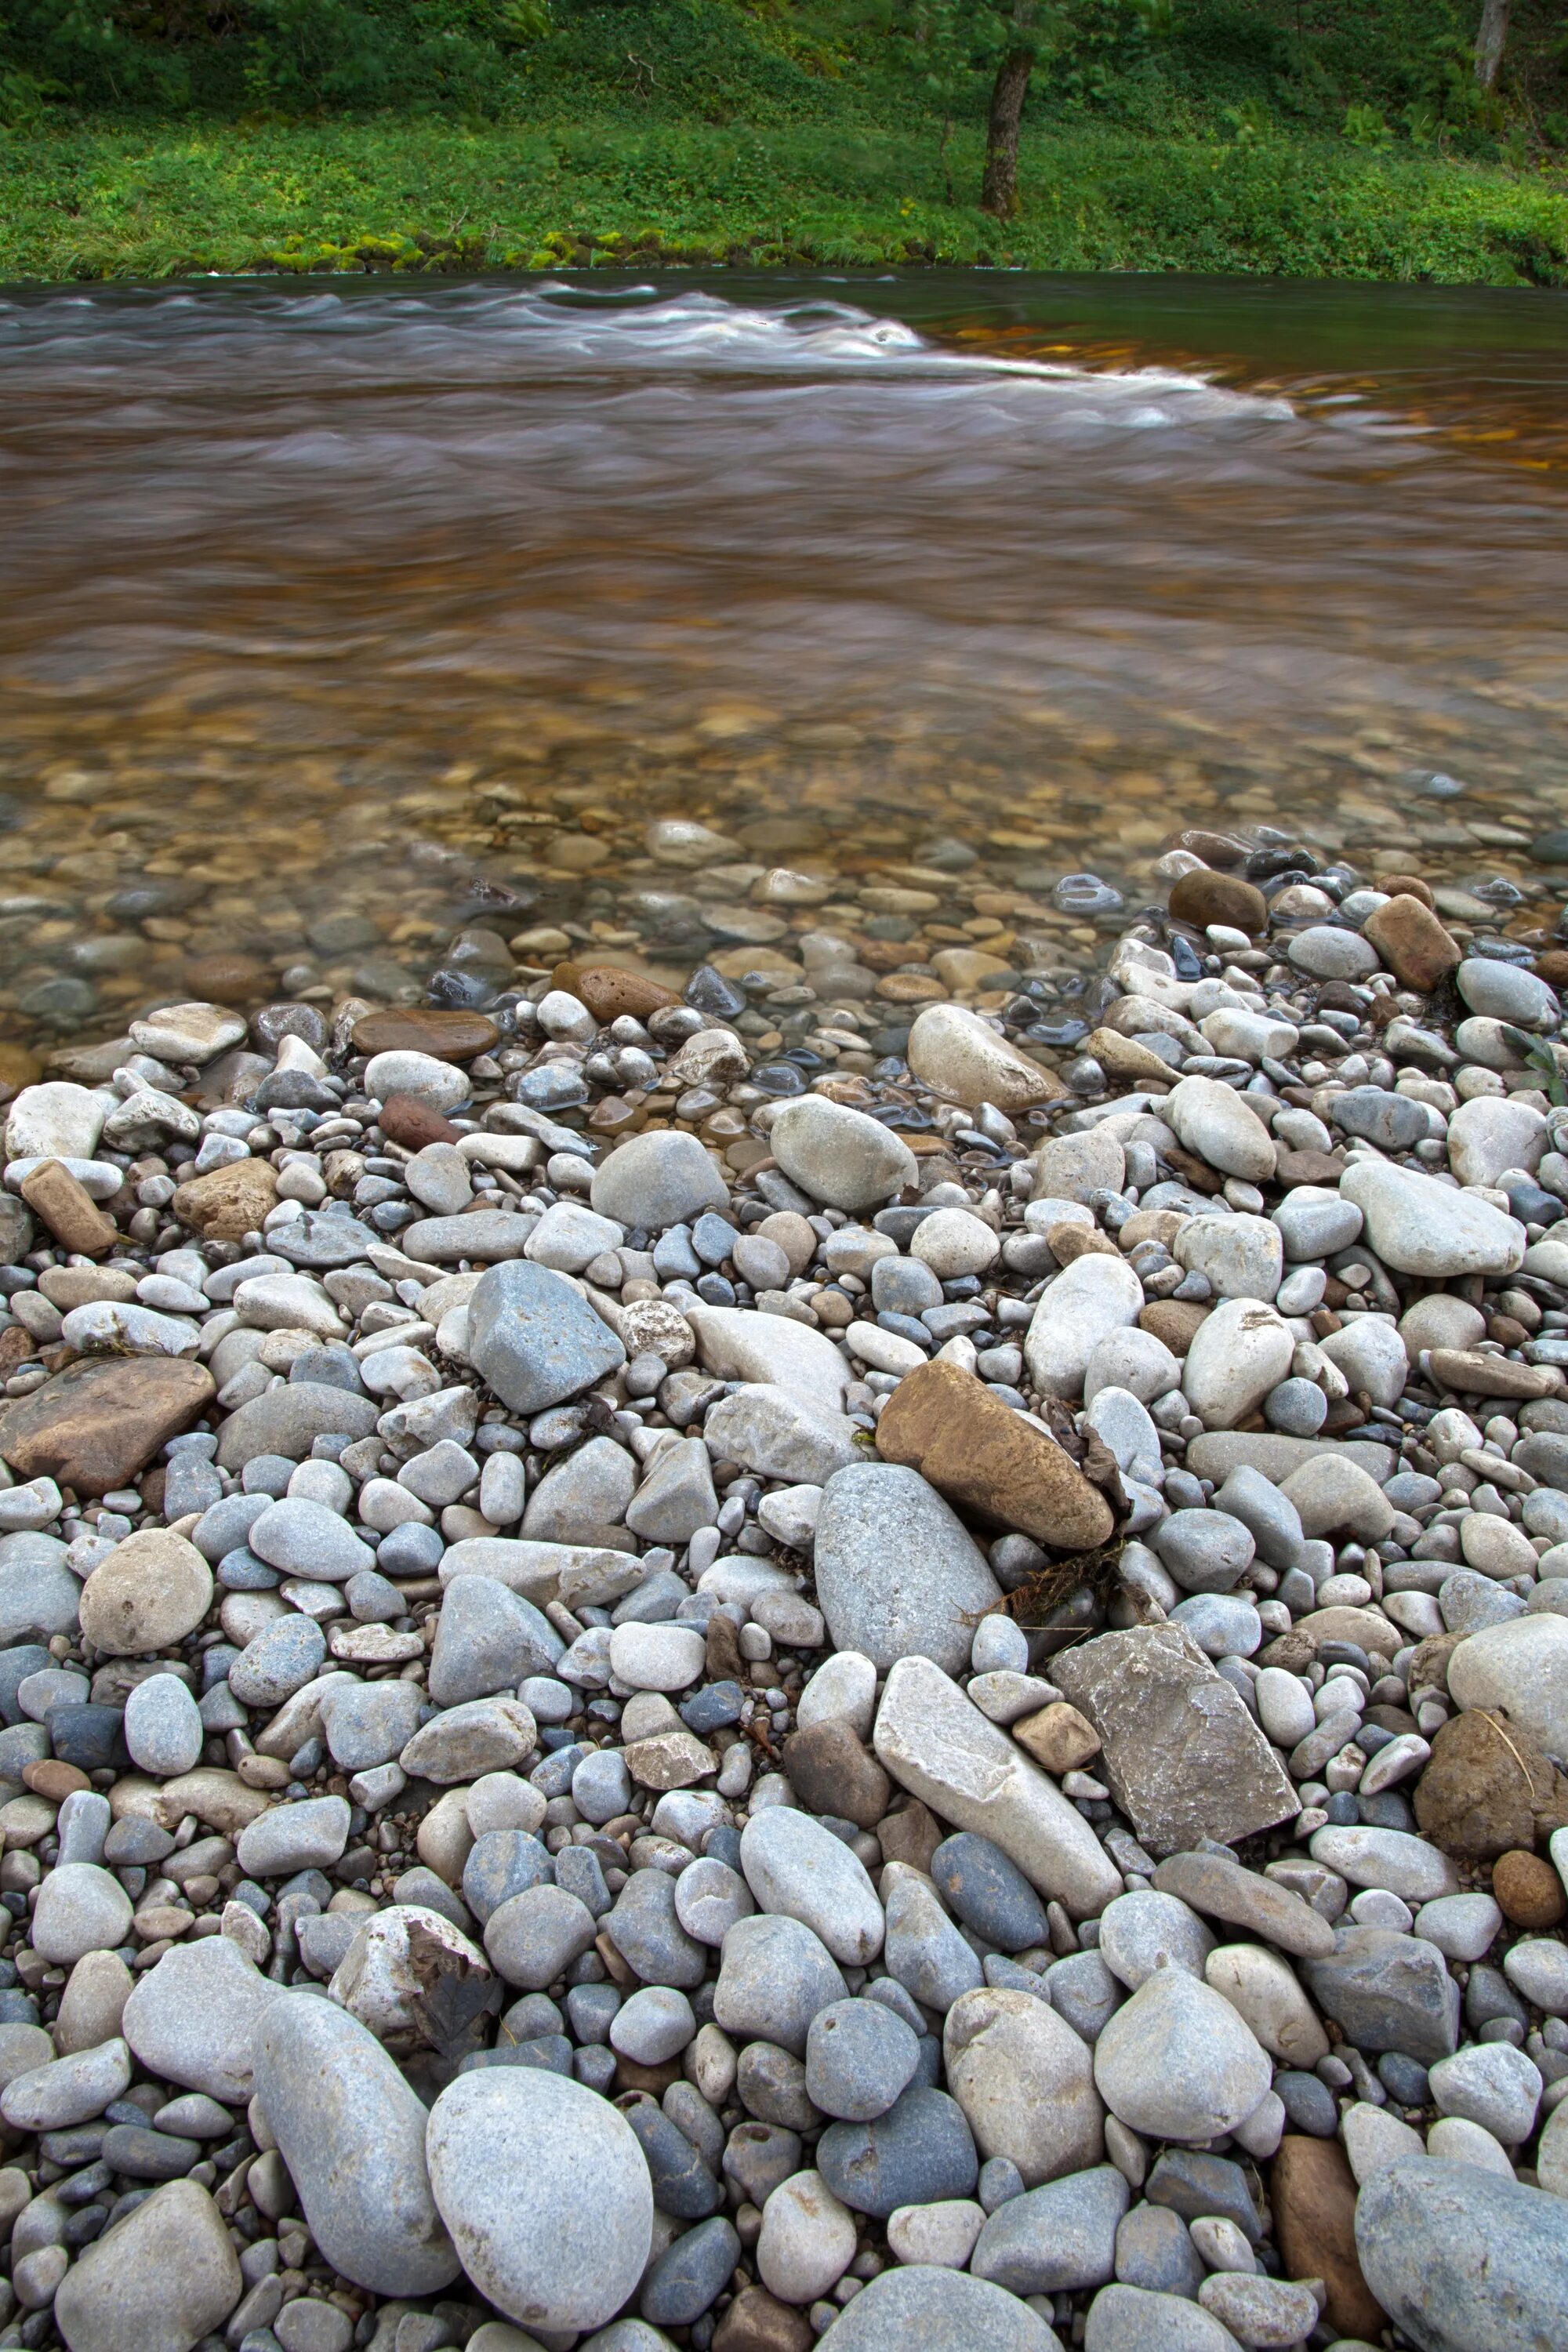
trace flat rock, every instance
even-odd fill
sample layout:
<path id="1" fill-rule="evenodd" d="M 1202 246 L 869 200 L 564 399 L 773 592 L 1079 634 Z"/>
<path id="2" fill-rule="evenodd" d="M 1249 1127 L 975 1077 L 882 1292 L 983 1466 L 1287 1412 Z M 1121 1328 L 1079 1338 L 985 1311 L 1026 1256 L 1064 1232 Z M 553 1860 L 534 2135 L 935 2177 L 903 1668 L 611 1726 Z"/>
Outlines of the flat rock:
<path id="1" fill-rule="evenodd" d="M 1042 1894 L 1059 1900 L 1073 1916 L 1094 1916 L 1121 1891 L 1121 1879 L 1082 1816 L 1002 1729 L 989 1722 L 941 1668 L 921 1656 L 910 1656 L 892 1665 L 874 1729 L 875 1752 L 892 1777 L 946 1822 L 990 1839 Z"/>
<path id="2" fill-rule="evenodd" d="M 371 1058 L 384 1052 L 416 1053 L 459 1065 L 490 1051 L 502 1034 L 494 1023 L 483 1014 L 470 1011 L 413 1007 L 384 1009 L 363 1016 L 353 1025 L 353 1045 L 354 1052 Z"/>
<path id="3" fill-rule="evenodd" d="M 1361 1160 L 1347 1169 L 1341 1181 L 1341 1194 L 1363 1211 L 1368 1240 L 1384 1265 L 1397 1272 L 1438 1278 L 1512 1272 L 1521 1265 L 1528 1240 L 1521 1223 L 1488 1202 L 1428 1176 L 1384 1160 Z"/>
<path id="4" fill-rule="evenodd" d="M 960 1672 L 969 1660 L 973 1621 L 1001 1599 L 1001 1591 L 974 1540 L 940 1495 L 912 1468 L 865 1464 L 839 1471 L 827 1483 L 819 1512 L 814 1553 L 818 1598 L 837 1648 L 868 1655 L 881 1671 L 913 1654 L 928 1657 L 950 1673 Z"/>
<path id="5" fill-rule="evenodd" d="M 851 1379 L 850 1363 L 826 1334 L 781 1315 L 767 1315 L 692 1302 L 683 1311 L 697 1338 L 699 1353 L 704 1369 L 723 1380 L 780 1387 L 810 1405 L 837 1413 Z"/>
<path id="6" fill-rule="evenodd" d="M 795 1484 L 825 1486 L 834 1473 L 862 1458 L 863 1450 L 857 1445 L 857 1427 L 847 1416 L 774 1384 L 745 1383 L 711 1405 L 703 1424 L 704 1438 L 717 1459 L 730 1459 L 746 1470 Z"/>
<path id="7" fill-rule="evenodd" d="M 952 1362 L 932 1360 L 902 1379 L 877 1423 L 877 1445 L 885 1461 L 912 1468 L 963 1512 L 1067 1550 L 1090 1550 L 1108 1540 L 1115 1522 L 1110 1505 L 1060 1447 L 1030 1422 L 1009 1408 L 979 1379 Z"/>
<path id="8" fill-rule="evenodd" d="M 834 2325 L 837 2352 L 906 2352 L 910 2342 L 922 2341 L 963 2352 L 1057 2352 L 1059 2340 L 1053 2330 L 1025 2301 L 959 2269 L 913 2263 L 888 2269 L 868 2284 Z M 750 2338 L 757 2352 L 774 2352 L 773 2344 Z M 781 2342 L 777 2352 L 793 2352 Z"/>
<path id="9" fill-rule="evenodd" d="M 278 1994 L 277 1988 L 254 2036 L 256 2095 L 290 2175 L 315 2242 L 329 2263 L 354 2284 L 387 2296 L 423 2296 L 437 2293 L 458 2276 L 459 2263 L 431 2193 L 426 2154 L 426 2112 L 393 2060 L 365 2026 L 331 2001 L 310 1994 Z"/>
<path id="10" fill-rule="evenodd" d="M 1159 1854 L 1182 1851 L 1206 1838 L 1228 1844 L 1294 1816 L 1300 1807 L 1294 1790 L 1258 1726 L 1229 1684 L 1178 1627 L 1153 1625 L 1105 1633 L 1053 1659 L 1051 1674 L 1066 1696 L 1090 1719 L 1104 1744 L 1103 1767 L 1116 1801 L 1131 1820 L 1140 1838 Z"/>
<path id="11" fill-rule="evenodd" d="M 1468 1636 L 1455 1648 L 1448 1660 L 1448 1692 L 1459 1707 L 1500 1710 L 1542 1748 L 1556 1757 L 1568 1756 L 1568 1618 L 1543 1612 L 1492 1625 Z"/>
<path id="12" fill-rule="evenodd" d="M 987 1101 L 1007 1113 L 1058 1099 L 1067 1090 L 1054 1074 L 1031 1059 L 976 1013 L 954 1003 L 930 1003 L 918 1013 L 910 1030 L 907 1052 L 910 1071 L 934 1092 L 972 1108 Z"/>
<path id="13" fill-rule="evenodd" d="M 1185 1852 L 1173 1854 L 1160 1864 L 1152 1882 L 1157 1891 L 1171 1894 L 1206 1916 L 1248 1929 L 1297 1958 L 1317 1958 L 1333 1950 L 1333 1927 L 1299 1895 L 1229 1858 L 1205 1852 Z"/>
<path id="14" fill-rule="evenodd" d="M 8 1404 L 0 1425 L 0 1453 L 21 1482 L 45 1475 L 89 1498 L 122 1488 L 139 1474 L 170 1439 L 182 1432 L 211 1403 L 216 1390 L 206 1367 L 175 1358 L 119 1357 L 86 1360 L 68 1367 L 26 1397 Z"/>
<path id="15" fill-rule="evenodd" d="M 1349 1461 L 1382 1484 L 1391 1474 L 1397 1457 L 1393 1449 L 1367 1442 L 1308 1439 L 1264 1431 L 1211 1431 L 1191 1440 L 1185 1460 L 1194 1475 L 1222 1484 L 1237 1467 L 1252 1468 L 1279 1485 L 1304 1464 L 1324 1456 Z"/>

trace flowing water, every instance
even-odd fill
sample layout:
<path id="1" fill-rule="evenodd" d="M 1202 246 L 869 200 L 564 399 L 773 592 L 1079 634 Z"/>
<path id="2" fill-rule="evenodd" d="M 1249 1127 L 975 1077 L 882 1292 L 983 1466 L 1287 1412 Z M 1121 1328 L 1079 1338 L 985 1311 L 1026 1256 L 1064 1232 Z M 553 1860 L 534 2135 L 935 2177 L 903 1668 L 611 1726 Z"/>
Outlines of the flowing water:
<path id="1" fill-rule="evenodd" d="M 1568 822 L 1568 298 L 1556 294 L 1135 278 L 737 277 L 705 281 L 245 283 L 14 293 L 0 301 L 0 1040 L 37 1049 L 68 1034 L 105 1034 L 171 992 L 417 992 L 465 906 L 489 904 L 523 959 L 591 947 L 658 969 L 749 946 L 786 958 L 800 929 L 868 912 L 865 888 L 963 869 L 957 938 L 1007 940 L 1007 892 L 1072 954 L 1092 944 L 1094 893 L 1055 893 L 1061 876 L 1087 870 L 1136 903 L 1173 827 L 1267 827 L 1364 867 L 1419 865 L 1482 928 L 1556 920 L 1553 871 L 1530 846 Z M 736 844 L 698 873 L 647 857 L 649 821 L 700 818 Z M 898 906 L 866 924 L 884 942 L 924 934 Z M 782 864 L 816 878 L 793 898 L 764 877 Z"/>

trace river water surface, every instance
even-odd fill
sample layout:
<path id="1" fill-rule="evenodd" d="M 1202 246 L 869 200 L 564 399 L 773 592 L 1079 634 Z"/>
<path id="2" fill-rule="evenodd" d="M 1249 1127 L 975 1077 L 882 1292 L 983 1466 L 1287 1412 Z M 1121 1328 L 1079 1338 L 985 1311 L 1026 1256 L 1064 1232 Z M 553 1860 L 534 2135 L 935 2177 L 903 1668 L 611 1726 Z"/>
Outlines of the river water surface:
<path id="1" fill-rule="evenodd" d="M 1560 873 L 1529 848 L 1568 820 L 1568 305 L 1563 294 L 1138 278 L 739 277 L 703 280 L 254 282 L 15 292 L 0 300 L 0 761 L 6 832 L 0 898 L 0 1038 L 37 1048 L 68 1033 L 109 1034 L 137 1004 L 236 971 L 230 992 L 417 988 L 476 882 L 510 903 L 519 956 L 595 943 L 653 966 L 784 940 L 821 914 L 760 896 L 754 870 L 786 864 L 841 890 L 970 855 L 970 881 L 1033 895 L 1069 948 L 1093 939 L 1055 885 L 1084 869 L 1136 901 L 1174 827 L 1268 825 L 1366 869 L 1418 864 L 1480 928 L 1556 920 Z M 668 871 L 644 855 L 649 821 L 697 816 L 737 844 L 716 874 Z"/>

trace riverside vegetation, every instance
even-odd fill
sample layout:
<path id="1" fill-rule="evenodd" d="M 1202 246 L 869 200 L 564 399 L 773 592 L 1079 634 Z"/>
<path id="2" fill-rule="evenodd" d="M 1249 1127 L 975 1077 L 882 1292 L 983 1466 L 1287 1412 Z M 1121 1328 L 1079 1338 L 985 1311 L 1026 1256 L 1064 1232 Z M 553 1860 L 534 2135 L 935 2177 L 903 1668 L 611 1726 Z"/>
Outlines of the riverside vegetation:
<path id="1" fill-rule="evenodd" d="M 1561 14 L 1546 0 L 1521 0 L 1494 89 L 1477 84 L 1475 1 L 1084 0 L 1035 12 L 949 0 L 688 0 L 657 6 L 534 0 L 253 0 L 220 13 L 8 0 L 0 24 L 0 273 L 58 278 L 253 268 L 310 271 L 781 262 L 1207 270 L 1556 284 L 1568 278 L 1567 111 Z M 980 207 L 988 107 L 1000 58 L 1022 37 L 1036 51 L 1020 139 L 1016 210 L 1002 219 Z"/>

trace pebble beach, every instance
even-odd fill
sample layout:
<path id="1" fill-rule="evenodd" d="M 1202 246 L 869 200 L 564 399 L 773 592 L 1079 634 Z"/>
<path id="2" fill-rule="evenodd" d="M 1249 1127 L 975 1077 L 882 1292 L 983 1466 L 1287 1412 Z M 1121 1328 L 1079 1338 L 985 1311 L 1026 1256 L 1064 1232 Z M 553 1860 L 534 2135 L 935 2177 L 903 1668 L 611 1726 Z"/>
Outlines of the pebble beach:
<path id="1" fill-rule="evenodd" d="M 544 853 L 553 899 L 436 832 L 395 849 L 405 894 L 293 913 L 286 866 L 250 894 L 249 933 L 226 945 L 225 875 L 126 874 L 129 835 L 73 854 L 85 798 L 63 773 L 37 805 L 12 870 L 85 895 L 0 908 L 45 961 L 6 996 L 0 1282 L 0 2345 L 86 2352 L 901 2352 L 912 2328 L 953 2352 L 1534 2352 L 1568 2342 L 1568 985 L 1548 832 L 1521 885 L 1468 867 L 1531 839 L 1442 775 L 1346 803 L 1339 839 L 1141 793 L 1118 819 L 1116 878 L 1050 866 L 1051 829 L 920 832 L 838 861 L 797 850 L 799 812 L 736 836 L 720 808 L 637 822 L 579 793 Z M 486 843 L 529 837 L 522 794 L 488 803 Z"/>

